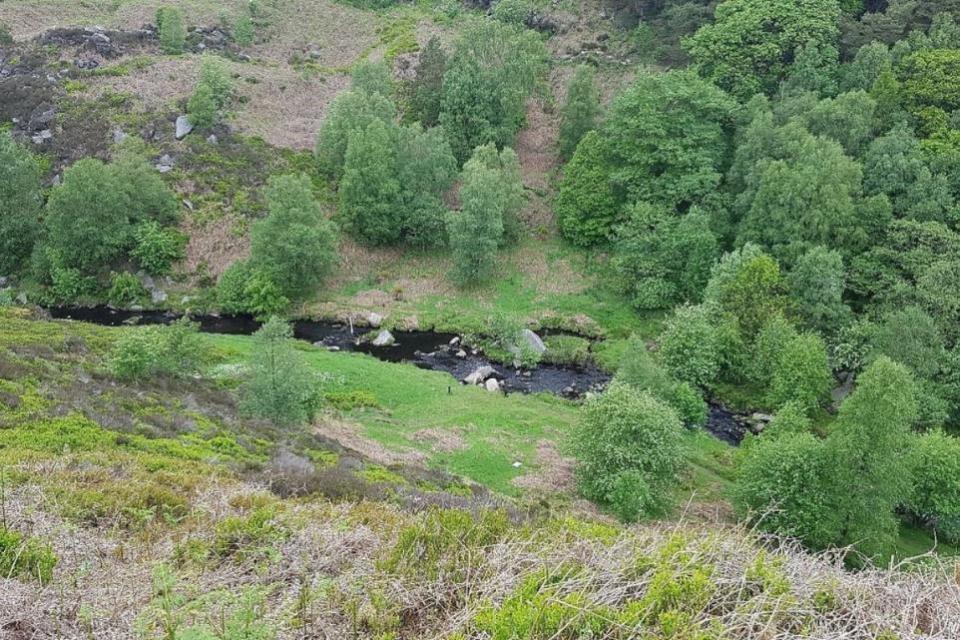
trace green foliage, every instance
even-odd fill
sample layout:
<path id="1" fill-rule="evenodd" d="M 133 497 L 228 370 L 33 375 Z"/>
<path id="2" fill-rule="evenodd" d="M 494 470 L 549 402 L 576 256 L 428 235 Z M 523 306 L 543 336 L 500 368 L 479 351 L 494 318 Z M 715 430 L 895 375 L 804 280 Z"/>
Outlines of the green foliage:
<path id="1" fill-rule="evenodd" d="M 183 259 L 188 238 L 175 229 L 162 227 L 154 219 L 140 224 L 134 229 L 134 239 L 136 244 L 131 251 L 131 255 L 143 269 L 152 275 L 168 275 L 171 271 L 173 263 Z"/>
<path id="2" fill-rule="evenodd" d="M 602 131 L 606 151 L 605 164 L 611 168 L 610 179 L 626 202 L 645 201 L 671 208 L 698 203 L 712 195 L 719 185 L 729 152 L 728 129 L 735 106 L 734 101 L 714 86 L 688 71 L 673 71 L 664 73 L 641 72 L 632 85 L 616 97 L 611 106 Z"/>
<path id="3" fill-rule="evenodd" d="M 222 117 L 223 110 L 228 104 L 234 93 L 233 82 L 228 71 L 221 60 L 213 55 L 207 54 L 202 58 L 198 83 L 188 103 L 187 111 L 191 124 L 200 129 L 207 129 L 218 123 Z"/>
<path id="4" fill-rule="evenodd" d="M 94 272 L 124 256 L 132 240 L 132 217 L 140 217 L 131 208 L 131 204 L 117 175 L 106 165 L 95 159 L 84 159 L 77 162 L 65 171 L 63 183 L 52 191 L 48 203 L 45 221 L 48 246 L 58 253 L 63 266 L 80 269 L 84 274 Z"/>
<path id="5" fill-rule="evenodd" d="M 369 94 L 378 93 L 389 98 L 394 92 L 392 73 L 389 65 L 383 61 L 372 62 L 367 60 L 363 60 L 355 64 L 351 76 L 351 90 Z"/>
<path id="6" fill-rule="evenodd" d="M 912 453 L 912 467 L 913 489 L 906 506 L 909 511 L 919 522 L 935 531 L 947 541 L 952 543 L 960 539 L 960 440 L 939 431 L 934 431 L 918 437 Z"/>
<path id="7" fill-rule="evenodd" d="M 443 79 L 447 66 L 447 55 L 442 46 L 440 40 L 437 36 L 432 36 L 419 54 L 415 77 L 404 86 L 404 93 L 407 105 L 407 116 L 414 121 L 418 121 L 425 127 L 432 127 L 439 123 L 443 84 Z"/>
<path id="8" fill-rule="evenodd" d="M 376 120 L 386 123 L 392 123 L 396 116 L 396 108 L 390 99 L 377 93 L 373 95 L 358 91 L 348 91 L 338 94 L 331 105 L 318 134 L 316 156 L 320 169 L 334 179 L 339 179 L 343 173 L 348 144 L 353 131 L 365 131 L 370 123 Z"/>
<path id="9" fill-rule="evenodd" d="M 393 547 L 381 563 L 380 567 L 387 572 L 434 581 L 441 576 L 454 584 L 467 578 L 467 573 L 476 569 L 480 559 L 478 555 L 485 548 L 495 544 L 505 537 L 511 528 L 505 511 L 496 510 L 482 510 L 478 513 L 455 509 L 431 508 L 419 517 L 417 521 L 401 530 Z"/>
<path id="10" fill-rule="evenodd" d="M 517 156 L 510 148 L 498 153 L 494 145 L 489 144 L 477 148 L 469 161 L 465 164 L 462 172 L 460 193 L 461 211 L 450 216 L 447 227 L 454 263 L 453 279 L 464 285 L 482 283 L 491 276 L 495 266 L 497 249 L 508 240 L 516 239 L 519 234 L 518 212 L 522 202 L 522 187 Z"/>
<path id="11" fill-rule="evenodd" d="M 217 301 L 223 311 L 229 313 L 252 313 L 256 318 L 264 319 L 282 312 L 289 306 L 290 300 L 284 296 L 278 285 L 267 276 L 252 268 L 249 261 L 239 261 L 230 266 L 221 276 L 217 286 Z"/>
<path id="12" fill-rule="evenodd" d="M 246 13 L 243 13 L 236 18 L 233 26 L 232 35 L 233 41 L 241 47 L 246 47 L 254 44 L 255 34 L 255 27 L 250 15 Z"/>
<path id="13" fill-rule="evenodd" d="M 709 311 L 704 306 L 681 306 L 675 310 L 659 340 L 660 346 L 661 361 L 665 367 L 675 378 L 700 388 L 706 387 L 715 381 L 720 371 L 721 361 L 721 349 L 720 340 L 711 320 Z"/>
<path id="14" fill-rule="evenodd" d="M 59 560 L 51 547 L 35 538 L 28 538 L 4 526 L 0 527 L 0 577 L 4 578 L 19 577 L 26 579 L 36 580 L 42 585 L 49 583 L 53 576 L 53 570 Z"/>
<path id="15" fill-rule="evenodd" d="M 185 378 L 195 374 L 208 361 L 209 353 L 198 332 L 199 326 L 185 317 L 167 326 L 139 327 L 124 333 L 114 346 L 110 359 L 110 366 L 114 375 L 121 380 L 141 381 L 156 377 Z"/>
<path id="16" fill-rule="evenodd" d="M 685 42 L 685 47 L 702 75 L 739 98 L 746 99 L 759 92 L 772 95 L 786 75 L 790 64 L 801 47 L 828 48 L 837 46 L 839 10 L 837 0 L 812 0 L 801 3 L 790 0 L 725 0 L 716 7 L 714 23 L 704 26 Z"/>
<path id="17" fill-rule="evenodd" d="M 288 427 L 298 426 L 311 418 L 317 393 L 315 379 L 307 367 L 301 354 L 295 348 L 291 326 L 274 315 L 254 335 L 254 347 L 250 356 L 247 375 L 241 395 L 245 410 L 254 416 L 267 419 L 279 426 Z"/>
<path id="18" fill-rule="evenodd" d="M 611 264 L 636 307 L 643 310 L 666 309 L 685 302 L 694 303 L 698 302 L 718 253 L 717 241 L 711 230 L 708 216 L 696 209 L 683 216 L 677 216 L 645 203 L 639 203 L 628 209 L 626 222 L 618 228 L 614 253 Z"/>
<path id="19" fill-rule="evenodd" d="M 4 22 L 0 22 L 0 45 L 10 45 L 14 44 L 14 39 L 10 30 L 9 26 Z"/>
<path id="20" fill-rule="evenodd" d="M 95 159 L 82 159 L 65 171 L 63 183 L 51 192 L 44 224 L 47 233 L 45 251 L 53 251 L 60 267 L 77 269 L 84 274 L 92 274 L 115 263 L 136 245 L 137 223 L 153 220 L 162 223 L 171 222 L 175 217 L 178 204 L 173 193 L 139 156 L 122 153 L 114 164 L 106 165 Z"/>
<path id="21" fill-rule="evenodd" d="M 805 333 L 794 337 L 785 344 L 779 355 L 771 381 L 768 402 L 773 406 L 779 408 L 788 403 L 798 405 L 810 411 L 817 409 L 829 396 L 832 378 L 828 362 L 826 347 L 822 339 L 817 334 Z"/>
<path id="22" fill-rule="evenodd" d="M 0 273 L 7 275 L 21 270 L 40 232 L 39 218 L 42 202 L 39 165 L 29 151 L 13 141 L 9 133 L 0 131 Z"/>
<path id="23" fill-rule="evenodd" d="M 754 244 L 746 244 L 742 248 L 724 255 L 714 267 L 704 293 L 704 301 L 716 306 L 723 312 L 737 319 L 738 327 L 746 338 L 751 339 L 769 319 L 783 313 L 786 306 L 786 285 L 781 275 L 778 262 Z"/>
<path id="24" fill-rule="evenodd" d="M 609 176 L 611 169 L 606 163 L 607 154 L 603 138 L 597 131 L 589 131 L 580 141 L 571 160 L 564 168 L 563 178 L 555 204 L 555 216 L 562 235 L 570 242 L 579 246 L 588 246 L 605 242 L 612 233 L 615 225 L 620 218 L 620 204 L 611 184 Z"/>
<path id="25" fill-rule="evenodd" d="M 596 128 L 598 118 L 600 110 L 600 95 L 595 82 L 595 72 L 592 66 L 586 65 L 579 65 L 576 69 L 567 88 L 566 100 L 561 111 L 561 122 L 559 134 L 559 144 L 561 157 L 568 159 L 572 157 L 580 141 L 586 133 Z"/>
<path id="26" fill-rule="evenodd" d="M 786 536 L 798 538 L 813 547 L 822 548 L 837 540 L 831 513 L 831 478 L 824 443 L 808 433 L 786 433 L 776 437 L 761 436 L 748 450 L 738 470 L 738 477 L 732 496 L 735 507 L 740 514 L 759 524 L 761 528 Z"/>
<path id="27" fill-rule="evenodd" d="M 830 518 L 836 522 L 837 534 L 833 542 L 843 545 L 854 544 L 867 555 L 874 554 L 896 535 L 897 525 L 894 509 L 909 497 L 911 479 L 909 453 L 911 442 L 910 429 L 917 417 L 914 378 L 904 366 L 883 357 L 877 359 L 859 376 L 856 390 L 845 400 L 840 409 L 837 422 L 826 441 L 832 502 Z"/>
<path id="28" fill-rule="evenodd" d="M 183 19 L 180 10 L 174 7 L 162 7 L 156 11 L 156 20 L 161 48 L 165 53 L 175 55 L 183 53 L 186 37 L 186 32 L 183 23 Z"/>
<path id="29" fill-rule="evenodd" d="M 399 162 L 397 174 L 401 186 L 400 199 L 400 211 L 402 218 L 402 236 L 405 242 L 420 248 L 431 248 L 446 244 L 446 231 L 447 211 L 443 197 L 454 181 L 457 171 L 456 161 L 440 127 L 436 127 L 424 131 L 417 125 L 400 128 L 397 155 Z"/>
<path id="30" fill-rule="evenodd" d="M 836 98 L 827 98 L 819 102 L 804 118 L 808 130 L 815 135 L 827 137 L 840 143 L 845 153 L 853 157 L 859 156 L 865 145 L 873 138 L 876 102 L 864 89 L 839 94 Z"/>
<path id="31" fill-rule="evenodd" d="M 334 408 L 341 411 L 349 411 L 359 408 L 371 408 L 376 409 L 381 407 L 375 395 L 372 391 L 356 389 L 354 390 L 339 392 L 329 392 L 324 395 L 324 399 Z"/>
<path id="32" fill-rule="evenodd" d="M 775 256 L 789 266 L 805 251 L 816 244 L 849 254 L 865 248 L 890 219 L 890 204 L 883 196 L 864 197 L 861 186 L 863 175 L 861 165 L 845 155 L 839 143 L 812 135 L 795 120 L 781 127 L 774 125 L 771 114 L 761 112 L 748 127 L 738 148 L 730 177 L 738 192 L 733 210 L 739 220 L 738 239 L 739 243 L 754 242 L 768 249 Z"/>
<path id="33" fill-rule="evenodd" d="M 350 135 L 346 151 L 343 177 L 339 189 L 340 211 L 353 235 L 370 244 L 376 245 L 393 244 L 401 238 L 402 220 L 399 214 L 399 203 L 401 186 L 395 170 L 399 159 L 397 155 L 397 127 L 374 119 L 365 129 L 356 131 Z"/>
<path id="34" fill-rule="evenodd" d="M 640 391 L 645 391 L 670 405 L 677 413 L 686 426 L 701 426 L 707 419 L 707 405 L 701 395 L 686 382 L 676 382 L 654 359 L 643 339 L 635 335 L 631 337 L 616 374 L 616 378 Z"/>
<path id="35" fill-rule="evenodd" d="M 606 505 L 625 521 L 632 521 L 663 506 L 665 497 L 682 465 L 682 426 L 674 410 L 645 391 L 639 391 L 622 382 L 615 382 L 601 395 L 587 400 L 583 406 L 581 419 L 574 437 L 574 450 L 578 461 L 577 474 L 579 488 L 586 497 Z"/>
<path id="36" fill-rule="evenodd" d="M 215 534 L 210 550 L 213 557 L 220 560 L 230 558 L 238 562 L 262 557 L 275 553 L 274 546 L 285 539 L 290 534 L 276 522 L 277 509 L 268 505 L 256 509 L 246 516 L 236 516 L 226 518 L 217 523 Z"/>
<path id="37" fill-rule="evenodd" d="M 498 0 L 493 6 L 492 14 L 495 19 L 504 23 L 519 26 L 523 26 L 533 10 L 534 6 L 530 0 Z"/>
<path id="38" fill-rule="evenodd" d="M 337 260 L 337 236 L 334 227 L 325 217 L 313 196 L 311 181 L 306 175 L 271 176 L 264 191 L 269 214 L 266 218 L 254 224 L 251 230 L 251 246 L 250 267 L 278 287 L 283 296 L 291 300 L 300 298 L 310 293 L 332 269 Z"/>
<path id="39" fill-rule="evenodd" d="M 490 143 L 500 147 L 511 145 L 515 134 L 524 121 L 526 99 L 545 73 L 548 55 L 544 44 L 535 32 L 495 21 L 478 21 L 462 32 L 444 75 L 439 123 L 443 126 L 455 157 L 462 163 L 468 159 L 476 147 Z"/>
<path id="40" fill-rule="evenodd" d="M 960 50 L 954 49 L 919 50 L 903 61 L 903 82 L 902 89 L 904 102 L 913 113 L 919 113 L 926 109 L 932 108 L 948 115 L 960 107 Z"/>
<path id="41" fill-rule="evenodd" d="M 490 640 L 514 640 L 518 638 L 581 638 L 603 637 L 614 625 L 615 612 L 603 606 L 592 605 L 584 594 L 578 593 L 563 593 L 556 584 L 572 577 L 573 570 L 563 567 L 555 572 L 544 570 L 529 576 L 498 606 L 486 605 L 475 614 L 472 624 L 474 630 Z"/>
<path id="42" fill-rule="evenodd" d="M 124 271 L 113 275 L 111 279 L 111 284 L 107 296 L 110 303 L 122 307 L 133 305 L 139 303 L 148 293 L 143 285 L 135 275 L 129 272 Z"/>
<path id="43" fill-rule="evenodd" d="M 785 277 L 797 313 L 807 327 L 825 333 L 834 333 L 843 325 L 850 316 L 850 310 L 843 299 L 845 287 L 845 271 L 842 256 L 837 252 L 818 246 L 809 250 L 798 259 L 794 267 Z"/>

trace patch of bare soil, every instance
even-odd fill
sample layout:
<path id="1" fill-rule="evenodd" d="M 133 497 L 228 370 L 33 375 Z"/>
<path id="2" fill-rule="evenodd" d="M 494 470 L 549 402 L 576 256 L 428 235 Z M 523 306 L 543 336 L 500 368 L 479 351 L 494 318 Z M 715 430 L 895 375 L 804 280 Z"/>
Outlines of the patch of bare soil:
<path id="1" fill-rule="evenodd" d="M 537 444 L 535 463 L 538 469 L 532 473 L 519 476 L 512 481 L 514 485 L 523 489 L 551 493 L 557 493 L 572 492 L 575 487 L 573 472 L 575 461 L 570 458 L 562 456 L 554 443 L 546 440 L 540 440 Z"/>
<path id="2" fill-rule="evenodd" d="M 466 449 L 469 445 L 462 434 L 462 430 L 458 429 L 450 429 L 429 428 L 419 430 L 413 434 L 413 439 L 419 442 L 429 443 L 433 451 L 443 453 L 449 453 Z"/>
<path id="3" fill-rule="evenodd" d="M 373 461 L 383 465 L 405 464 L 410 465 L 425 466 L 427 457 L 424 453 L 412 450 L 401 452 L 388 449 L 381 444 L 362 435 L 360 426 L 342 421 L 328 416 L 322 416 L 313 426 L 316 433 L 324 437 L 334 440 L 344 447 L 352 450 Z"/>
<path id="4" fill-rule="evenodd" d="M 249 256 L 250 240 L 247 234 L 240 235 L 235 232 L 237 221 L 228 215 L 221 219 L 203 224 L 187 221 L 183 223 L 182 230 L 189 238 L 186 250 L 186 255 L 181 267 L 186 272 L 192 274 L 203 272 L 215 278 L 220 276 L 230 265 Z"/>

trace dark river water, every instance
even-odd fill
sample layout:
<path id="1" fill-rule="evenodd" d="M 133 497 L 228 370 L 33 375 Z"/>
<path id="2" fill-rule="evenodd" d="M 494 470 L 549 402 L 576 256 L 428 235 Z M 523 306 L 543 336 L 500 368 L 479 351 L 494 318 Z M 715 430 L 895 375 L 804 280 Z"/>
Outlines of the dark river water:
<path id="1" fill-rule="evenodd" d="M 459 381 L 481 367 L 492 366 L 504 392 L 538 393 L 545 392 L 576 399 L 589 391 L 601 391 L 612 377 L 596 366 L 569 366 L 544 363 L 525 371 L 490 361 L 481 353 L 453 343 L 457 335 L 426 331 L 393 331 L 395 345 L 378 347 L 359 339 L 366 328 L 352 332 L 349 326 L 336 322 L 305 320 L 293 320 L 294 337 L 334 350 L 365 353 L 383 361 L 411 363 L 423 369 L 447 372 Z M 137 311 L 98 306 L 94 307 L 54 307 L 47 310 L 53 318 L 87 322 L 107 326 L 168 324 L 181 316 L 172 312 L 151 310 Z M 192 320 L 199 323 L 201 332 L 223 334 L 246 335 L 254 333 L 262 324 L 249 315 L 209 315 L 191 315 Z M 735 446 L 742 440 L 746 429 L 721 405 L 711 405 L 706 429 L 716 437 Z"/>

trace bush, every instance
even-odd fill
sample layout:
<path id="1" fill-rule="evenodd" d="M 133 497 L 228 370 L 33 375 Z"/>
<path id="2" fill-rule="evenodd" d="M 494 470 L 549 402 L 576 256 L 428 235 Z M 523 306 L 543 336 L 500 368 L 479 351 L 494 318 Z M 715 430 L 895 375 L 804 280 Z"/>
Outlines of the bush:
<path id="1" fill-rule="evenodd" d="M 673 407 L 685 425 L 694 426 L 705 423 L 708 409 L 706 403 L 700 394 L 686 382 L 678 382 L 655 362 L 643 339 L 638 336 L 632 336 L 615 378 L 641 391 L 646 391 Z"/>
<path id="2" fill-rule="evenodd" d="M 228 71 L 220 60 L 213 55 L 207 54 L 202 57 L 199 81 L 188 103 L 188 114 L 191 124 L 200 129 L 206 129 L 218 123 L 222 116 L 222 112 L 232 97 L 234 92 L 233 83 Z"/>
<path id="3" fill-rule="evenodd" d="M 826 347 L 819 335 L 807 333 L 795 337 L 785 344 L 779 356 L 772 378 L 768 400 L 773 407 L 780 407 L 787 403 L 795 403 L 811 411 L 816 409 L 828 398 L 831 387 L 832 376 L 829 367 Z"/>
<path id="4" fill-rule="evenodd" d="M 227 313 L 249 313 L 258 318 L 267 318 L 282 312 L 289 306 L 290 301 L 283 294 L 279 287 L 265 275 L 253 269 L 247 260 L 233 263 L 221 276 L 217 285 L 216 298 L 221 310 Z"/>
<path id="5" fill-rule="evenodd" d="M 248 376 L 242 389 L 242 398 L 245 411 L 254 416 L 270 420 L 276 425 L 287 427 L 299 425 L 311 418 L 316 401 L 315 379 L 301 355 L 294 347 L 292 329 L 284 320 L 273 316 L 254 335 L 254 345 L 250 355 Z"/>
<path id="6" fill-rule="evenodd" d="M 79 269 L 54 265 L 50 273 L 51 283 L 50 292 L 55 301 L 67 303 L 75 302 L 84 296 L 92 294 L 96 289 L 96 283 L 93 278 L 84 276 Z"/>
<path id="7" fill-rule="evenodd" d="M 701 388 L 707 387 L 715 381 L 720 371 L 721 361 L 721 350 L 717 333 L 710 319 L 708 310 L 702 306 L 684 306 L 678 308 L 667 323 L 666 328 L 660 338 L 660 348 L 661 360 L 666 368 L 675 378 Z"/>
<path id="8" fill-rule="evenodd" d="M 574 436 L 574 450 L 578 461 L 577 476 L 580 489 L 585 496 L 609 507 L 624 521 L 633 521 L 664 506 L 667 494 L 682 464 L 682 426 L 676 414 L 670 407 L 644 391 L 638 391 L 623 383 L 615 381 L 604 394 L 587 400 L 582 409 L 580 421 Z"/>
<path id="9" fill-rule="evenodd" d="M 382 569 L 391 573 L 424 579 L 435 580 L 441 577 L 450 582 L 457 583 L 467 578 L 480 564 L 479 552 L 504 538 L 511 529 L 505 511 L 484 510 L 477 513 L 462 510 L 433 508 L 422 515 L 419 520 L 401 531 L 394 546 L 381 564 Z"/>
<path id="10" fill-rule="evenodd" d="M 184 258 L 188 238 L 175 229 L 162 227 L 155 221 L 149 221 L 137 226 L 133 233 L 136 244 L 131 253 L 141 267 L 150 274 L 158 276 L 169 274 L 174 263 Z"/>
<path id="11" fill-rule="evenodd" d="M 14 142 L 9 133 L 0 131 L 0 273 L 8 275 L 20 270 L 32 250 L 40 230 L 40 214 L 42 206 L 40 172 L 36 160 L 26 148 Z"/>
<path id="12" fill-rule="evenodd" d="M 189 122 L 198 129 L 203 130 L 208 129 L 217 123 L 219 116 L 217 103 L 213 95 L 212 89 L 208 86 L 203 84 L 198 84 L 188 101 L 187 110 Z"/>
<path id="13" fill-rule="evenodd" d="M 175 55 L 183 52 L 186 38 L 186 34 L 183 23 L 182 15 L 178 9 L 173 7 L 161 7 L 156 14 L 156 21 L 158 29 L 161 49 L 166 53 Z"/>
<path id="14" fill-rule="evenodd" d="M 0 45 L 9 45 L 14 44 L 14 39 L 8 25 L 0 21 Z"/>
<path id="15" fill-rule="evenodd" d="M 918 436 L 912 453 L 913 489 L 906 506 L 909 512 L 922 524 L 934 530 L 950 543 L 960 542 L 960 440 L 938 430 Z"/>
<path id="16" fill-rule="evenodd" d="M 236 20 L 234 24 L 232 36 L 235 43 L 242 47 L 253 45 L 255 34 L 254 24 L 249 14 L 242 14 Z"/>
<path id="17" fill-rule="evenodd" d="M 561 112 L 562 117 L 559 134 L 559 144 L 561 157 L 568 159 L 572 157 L 578 145 L 587 132 L 595 129 L 600 109 L 600 94 L 595 84 L 595 72 L 592 66 L 586 65 L 579 65 L 576 69 L 568 87 L 565 103 Z"/>
<path id="18" fill-rule="evenodd" d="M 0 527 L 0 578 L 8 578 L 18 576 L 29 579 L 37 579 L 43 586 L 51 581 L 53 570 L 59 560 L 51 547 L 34 538 L 27 538 L 5 527 Z"/>
<path id="19" fill-rule="evenodd" d="M 497 20 L 504 23 L 520 26 L 524 25 L 533 10 L 533 6 L 530 0 L 498 0 L 493 9 L 493 17 Z"/>
<path id="20" fill-rule="evenodd" d="M 113 274 L 110 288 L 108 292 L 108 299 L 111 304 L 118 306 L 127 306 L 135 304 L 144 298 L 148 293 L 138 278 L 133 274 L 129 272 L 121 272 Z"/>
<path id="21" fill-rule="evenodd" d="M 208 358 L 208 351 L 205 343 L 199 335 L 199 325 L 191 322 L 185 317 L 167 326 L 140 327 L 125 332 L 114 346 L 110 360 L 111 368 L 115 376 L 124 380 L 138 381 L 157 376 L 180 378 L 189 376 L 197 372 Z"/>
<path id="22" fill-rule="evenodd" d="M 251 268 L 277 286 L 284 297 L 291 300 L 303 297 L 311 293 L 331 271 L 336 262 L 338 238 L 334 226 L 324 215 L 313 196 L 311 181 L 306 175 L 271 176 L 264 193 L 269 213 L 266 218 L 254 224 L 251 231 Z"/>
<path id="23" fill-rule="evenodd" d="M 564 169 L 563 177 L 555 203 L 555 212 L 560 232 L 567 241 L 579 246 L 589 246 L 603 243 L 609 240 L 615 226 L 622 218 L 621 207 L 610 180 L 611 168 L 605 164 L 606 152 L 605 142 L 598 132 L 590 131 L 580 141 L 571 160 Z"/>

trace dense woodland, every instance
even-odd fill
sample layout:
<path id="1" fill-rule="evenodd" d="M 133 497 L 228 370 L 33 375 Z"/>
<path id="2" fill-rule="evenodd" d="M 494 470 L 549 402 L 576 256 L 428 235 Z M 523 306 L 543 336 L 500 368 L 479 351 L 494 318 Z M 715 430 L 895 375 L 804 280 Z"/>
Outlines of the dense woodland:
<path id="1" fill-rule="evenodd" d="M 816 551 L 841 549 L 850 568 L 886 562 L 903 528 L 920 529 L 939 542 L 960 543 L 960 104 L 960 2 L 913 0 L 636 0 L 607 6 L 618 29 L 615 39 L 634 59 L 610 91 L 610 65 L 589 58 L 558 61 L 549 50 L 541 5 L 522 0 L 502 0 L 477 9 L 452 38 L 429 37 L 417 54 L 414 74 L 396 74 L 391 61 L 358 61 L 327 110 L 306 166 L 270 175 L 257 194 L 260 213 L 249 226 L 249 255 L 197 290 L 197 307 L 264 320 L 249 348 L 245 376 L 230 387 L 242 416 L 293 434 L 343 398 L 323 393 L 285 321 L 329 287 L 343 237 L 371 250 L 449 258 L 448 280 L 466 296 L 497 286 L 502 257 L 538 233 L 524 219 L 530 196 L 515 147 L 531 100 L 546 100 L 559 116 L 558 167 L 549 197 L 555 233 L 632 316 L 655 323 L 657 332 L 626 337 L 606 367 L 614 377 L 605 390 L 578 401 L 576 424 L 568 435 L 578 493 L 623 523 L 670 517 L 689 461 L 688 432 L 705 426 L 712 403 L 735 405 L 770 416 L 732 455 L 734 479 L 726 494 L 740 522 Z M 175 273 L 188 245 L 178 189 L 151 165 L 143 141 L 134 136 L 115 143 L 108 158 L 79 158 L 51 183 L 49 160 L 14 132 L 0 132 L 0 270 L 4 305 L 140 304 L 145 294 L 138 272 L 161 278 Z M 127 385 L 202 376 L 216 355 L 188 321 L 126 333 L 109 346 L 104 373 Z M 541 621 L 520 606 L 543 596 L 542 586 L 532 591 L 474 615 L 470 638 L 625 638 L 651 620 L 649 612 L 627 623 L 629 608 L 572 622 L 541 601 Z M 205 52 L 185 111 L 194 136 L 220 132 L 242 89 L 218 55 Z M 173 3 L 156 13 L 157 40 L 166 56 L 184 55 L 188 24 Z M 524 324 L 500 317 L 491 319 L 477 343 L 512 348 Z M 684 636 L 695 616 L 665 622 L 661 610 L 655 638 L 717 638 L 705 627 Z M 261 38 L 256 2 L 230 26 L 239 47 Z M 559 100 L 550 103 L 549 73 L 569 66 Z M 399 573 L 417 561 L 399 551 L 380 566 Z M 541 353 L 513 352 L 517 367 L 536 367 Z M 431 523 L 417 534 L 425 538 L 460 524 Z M 480 536 L 502 526 L 485 521 Z"/>

